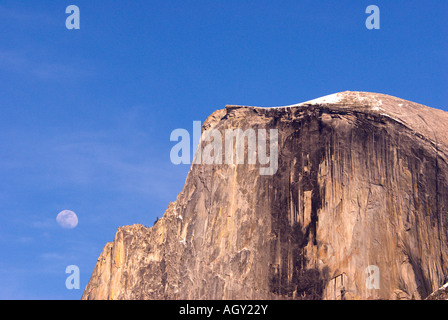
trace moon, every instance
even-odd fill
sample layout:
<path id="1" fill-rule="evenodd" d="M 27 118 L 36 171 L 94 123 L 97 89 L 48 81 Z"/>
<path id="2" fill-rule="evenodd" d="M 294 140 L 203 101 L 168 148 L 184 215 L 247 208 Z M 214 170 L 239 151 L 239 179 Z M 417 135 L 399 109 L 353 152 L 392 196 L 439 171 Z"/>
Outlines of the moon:
<path id="1" fill-rule="evenodd" d="M 78 218 L 76 214 L 72 211 L 68 210 L 63 210 L 57 215 L 56 220 L 59 225 L 63 228 L 67 229 L 71 229 L 75 228 L 78 224 Z"/>

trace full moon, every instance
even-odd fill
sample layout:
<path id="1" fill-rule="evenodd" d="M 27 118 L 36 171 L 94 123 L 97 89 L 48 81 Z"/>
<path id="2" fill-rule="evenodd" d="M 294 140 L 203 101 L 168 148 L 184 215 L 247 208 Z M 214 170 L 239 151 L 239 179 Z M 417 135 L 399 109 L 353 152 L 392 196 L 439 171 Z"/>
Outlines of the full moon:
<path id="1" fill-rule="evenodd" d="M 78 224 L 78 218 L 76 214 L 72 211 L 68 210 L 63 210 L 57 215 L 56 220 L 58 224 L 62 227 L 67 229 L 71 229 L 75 228 Z"/>

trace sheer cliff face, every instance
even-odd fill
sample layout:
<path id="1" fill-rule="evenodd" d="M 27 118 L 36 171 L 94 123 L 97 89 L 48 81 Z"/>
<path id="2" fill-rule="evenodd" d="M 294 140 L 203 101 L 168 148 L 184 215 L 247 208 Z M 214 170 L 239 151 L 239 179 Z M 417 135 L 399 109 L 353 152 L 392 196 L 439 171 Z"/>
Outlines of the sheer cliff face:
<path id="1" fill-rule="evenodd" d="M 293 106 L 274 108 L 241 107 L 229 106 L 212 114 L 204 124 L 203 131 L 239 128 L 243 130 L 250 128 L 278 129 L 278 171 L 273 175 L 260 175 L 258 164 L 220 165 L 198 164 L 192 165 L 184 187 L 174 203 L 170 203 L 163 217 L 151 228 L 136 225 L 119 228 L 114 241 L 105 245 L 82 299 L 400 299 L 425 298 L 448 280 L 448 166 L 448 113 L 386 95 L 356 92 L 344 92 Z M 375 286 L 367 280 L 367 266 L 377 266 Z"/>

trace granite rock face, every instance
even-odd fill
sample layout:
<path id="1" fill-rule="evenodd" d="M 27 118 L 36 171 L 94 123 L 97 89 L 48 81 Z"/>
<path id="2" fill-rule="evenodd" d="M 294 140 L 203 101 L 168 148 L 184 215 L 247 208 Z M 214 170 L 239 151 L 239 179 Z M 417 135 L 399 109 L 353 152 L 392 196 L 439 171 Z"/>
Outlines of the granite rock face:
<path id="1" fill-rule="evenodd" d="M 152 228 L 136 225 L 119 228 L 113 242 L 105 244 L 82 299 L 424 299 L 448 281 L 448 113 L 387 95 L 361 92 L 343 92 L 292 106 L 269 108 L 229 106 L 212 114 L 203 125 L 203 135 L 211 130 L 240 129 L 278 129 L 278 171 L 272 175 L 259 175 L 260 164 L 192 164 L 183 189 L 174 203 L 170 203 L 163 217 Z M 369 278 L 368 266 L 376 268 Z"/>

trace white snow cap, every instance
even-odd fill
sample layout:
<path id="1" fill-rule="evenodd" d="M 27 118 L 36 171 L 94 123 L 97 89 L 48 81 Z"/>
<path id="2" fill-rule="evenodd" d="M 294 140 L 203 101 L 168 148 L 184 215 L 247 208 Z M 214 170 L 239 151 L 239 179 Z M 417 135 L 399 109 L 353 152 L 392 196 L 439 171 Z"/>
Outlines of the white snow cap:
<path id="1" fill-rule="evenodd" d="M 283 108 L 303 106 L 310 105 L 320 105 L 341 104 L 341 106 L 344 104 L 355 105 L 353 104 L 369 105 L 372 109 L 372 111 L 378 111 L 382 110 L 381 106 L 384 104 L 382 102 L 375 94 L 367 93 L 346 91 L 344 92 L 339 92 L 324 96 L 311 100 L 296 104 L 286 106 L 274 107 L 272 108 Z"/>
<path id="2" fill-rule="evenodd" d="M 335 93 L 333 94 L 327 95 L 319 98 L 308 101 L 299 104 L 332 104 L 337 103 L 341 101 L 341 94 L 339 93 Z"/>
<path id="3" fill-rule="evenodd" d="M 273 108 L 284 108 L 293 107 L 310 104 L 336 104 L 340 102 L 342 98 L 343 93 L 339 92 L 341 93 L 336 93 L 317 98 L 315 99 L 300 103 L 286 106 L 272 107 Z"/>

